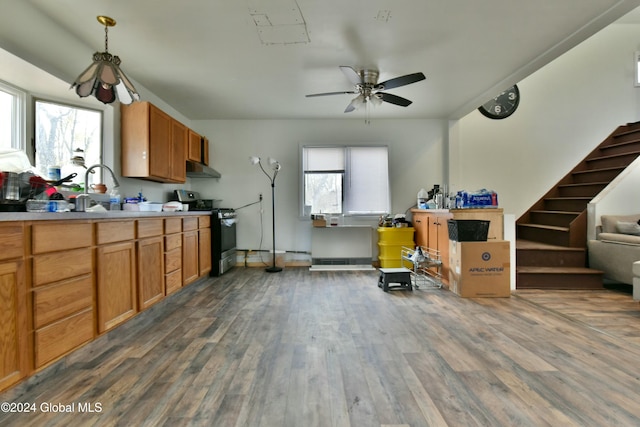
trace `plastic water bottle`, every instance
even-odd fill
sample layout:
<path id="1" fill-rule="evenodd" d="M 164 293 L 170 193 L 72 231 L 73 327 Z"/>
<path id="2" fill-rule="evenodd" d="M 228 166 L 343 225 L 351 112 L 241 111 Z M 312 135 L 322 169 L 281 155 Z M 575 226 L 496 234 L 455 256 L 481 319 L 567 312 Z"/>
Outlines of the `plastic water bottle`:
<path id="1" fill-rule="evenodd" d="M 120 195 L 116 186 L 110 193 L 110 205 L 109 209 L 112 210 L 121 210 L 120 199 Z"/>
<path id="2" fill-rule="evenodd" d="M 427 207 L 428 196 L 428 192 L 423 188 L 421 188 L 417 195 L 417 208 L 420 209 L 426 209 Z"/>

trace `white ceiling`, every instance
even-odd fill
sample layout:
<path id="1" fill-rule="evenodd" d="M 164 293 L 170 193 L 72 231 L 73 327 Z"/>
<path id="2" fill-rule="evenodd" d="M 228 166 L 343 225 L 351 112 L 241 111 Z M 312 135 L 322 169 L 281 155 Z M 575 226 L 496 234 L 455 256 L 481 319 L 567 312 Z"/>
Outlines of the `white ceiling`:
<path id="1" fill-rule="evenodd" d="M 70 63 L 86 58 L 75 74 L 89 64 L 92 52 L 104 49 L 104 29 L 96 20 L 97 15 L 109 15 L 118 22 L 109 32 L 109 51 L 121 57 L 124 72 L 190 119 L 358 118 L 362 112 L 342 113 L 354 95 L 308 98 L 304 94 L 354 89 L 337 66 L 346 65 L 380 69 L 380 81 L 410 73 L 423 72 L 427 80 L 388 91 L 414 101 L 406 108 L 385 103 L 371 111 L 373 118 L 459 118 L 505 88 L 516 83 L 639 5 L 640 0 L 331 0 L 173 0 L 0 0 L 5 29 L 0 31 L 0 46 L 32 62 L 42 62 L 71 82 L 76 76 L 67 71 Z M 19 26 L 28 26 L 32 15 L 41 14 L 75 40 L 75 44 L 49 40 L 55 32 L 44 25 L 35 25 L 28 31 L 18 31 Z M 30 8 L 18 7 L 18 2 L 28 2 Z"/>

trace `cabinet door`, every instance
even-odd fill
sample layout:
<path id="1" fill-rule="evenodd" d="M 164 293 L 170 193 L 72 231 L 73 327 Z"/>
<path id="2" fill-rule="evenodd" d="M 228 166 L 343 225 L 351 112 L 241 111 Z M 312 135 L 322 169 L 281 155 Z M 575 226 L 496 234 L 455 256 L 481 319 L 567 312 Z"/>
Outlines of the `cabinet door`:
<path id="1" fill-rule="evenodd" d="M 210 161 L 209 158 L 209 142 L 207 138 L 203 136 L 202 141 L 202 163 L 208 166 Z"/>
<path id="2" fill-rule="evenodd" d="M 150 144 L 148 156 L 149 166 L 149 174 L 153 177 L 172 179 L 172 170 L 172 147 L 171 143 L 172 135 L 172 127 L 173 119 L 165 113 L 150 104 L 149 116 L 149 136 Z"/>
<path id="3" fill-rule="evenodd" d="M 158 237 L 142 239 L 138 242 L 137 259 L 138 289 L 138 295 L 139 309 L 142 310 L 161 300 L 164 296 L 164 254 L 163 235 Z"/>
<path id="4" fill-rule="evenodd" d="M 413 212 L 413 224 L 415 231 L 415 241 L 417 245 L 427 247 L 429 246 L 429 216 L 425 213 L 419 212 Z"/>
<path id="5" fill-rule="evenodd" d="M 97 266 L 97 294 L 98 316 L 98 331 L 101 333 L 114 327 L 136 314 L 135 261 L 135 249 L 133 241 L 117 244 L 107 245 L 97 248 L 96 262 Z"/>
<path id="6" fill-rule="evenodd" d="M 202 276 L 209 273 L 212 267 L 211 246 L 211 228 L 203 228 L 198 230 L 199 237 L 198 241 L 199 249 L 199 275 Z"/>
<path id="7" fill-rule="evenodd" d="M 183 277 L 183 284 L 185 285 L 192 282 L 198 278 L 199 274 L 198 263 L 199 265 L 198 246 L 198 230 L 183 232 L 183 243 L 182 247 L 183 253 L 183 263 L 182 267 Z"/>
<path id="8" fill-rule="evenodd" d="M 24 269 L 22 260 L 0 263 L 0 391 L 16 383 L 27 374 L 29 364 L 28 355 L 27 330 L 27 310 L 26 287 L 24 280 Z"/>
<path id="9" fill-rule="evenodd" d="M 172 120 L 171 133 L 171 145 L 172 149 L 171 166 L 171 174 L 170 176 L 171 180 L 182 183 L 186 181 L 186 146 L 188 142 L 188 128 L 176 120 Z"/>
<path id="10" fill-rule="evenodd" d="M 202 137 L 198 134 L 192 130 L 189 130 L 189 140 L 187 154 L 187 158 L 192 161 L 201 162 L 202 160 L 201 146 L 202 142 Z"/>
<path id="11" fill-rule="evenodd" d="M 434 214 L 429 217 L 429 241 L 433 248 L 439 250 L 442 263 L 441 271 L 443 283 L 448 283 L 449 271 L 449 244 L 447 220 L 453 216 L 450 214 Z"/>

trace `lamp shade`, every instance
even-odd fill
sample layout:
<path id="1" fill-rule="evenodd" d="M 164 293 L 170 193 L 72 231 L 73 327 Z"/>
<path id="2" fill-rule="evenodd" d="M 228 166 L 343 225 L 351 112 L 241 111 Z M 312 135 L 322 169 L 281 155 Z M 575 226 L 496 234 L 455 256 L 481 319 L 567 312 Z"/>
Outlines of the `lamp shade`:
<path id="1" fill-rule="evenodd" d="M 107 52 L 96 52 L 93 56 L 93 63 L 83 71 L 73 84 L 72 87 L 76 87 L 76 93 L 81 97 L 94 96 L 100 101 L 106 104 L 114 102 L 117 98 L 122 104 L 129 104 L 140 99 L 139 95 L 130 81 L 122 71 L 119 66 L 121 62 L 118 56 L 114 56 Z"/>
<path id="2" fill-rule="evenodd" d="M 86 97 L 92 95 L 100 101 L 106 104 L 114 102 L 117 98 L 122 104 L 129 104 L 140 99 L 139 95 L 133 85 L 120 68 L 121 61 L 118 56 L 111 55 L 108 51 L 108 28 L 116 25 L 116 21 L 109 17 L 105 16 L 98 16 L 97 20 L 105 26 L 105 51 L 93 53 L 93 63 L 86 68 L 73 83 L 71 87 L 76 89 L 76 93 L 81 97 Z"/>

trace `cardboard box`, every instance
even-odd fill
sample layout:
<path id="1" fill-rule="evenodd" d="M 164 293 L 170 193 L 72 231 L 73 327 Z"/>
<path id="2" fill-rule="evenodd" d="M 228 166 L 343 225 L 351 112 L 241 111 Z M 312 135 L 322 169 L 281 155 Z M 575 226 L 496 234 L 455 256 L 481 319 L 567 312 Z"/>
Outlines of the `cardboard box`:
<path id="1" fill-rule="evenodd" d="M 326 227 L 326 219 L 313 219 L 313 227 Z"/>
<path id="2" fill-rule="evenodd" d="M 449 289 L 461 297 L 510 297 L 510 245 L 508 241 L 470 242 L 462 242 L 450 241 L 450 252 Z"/>

